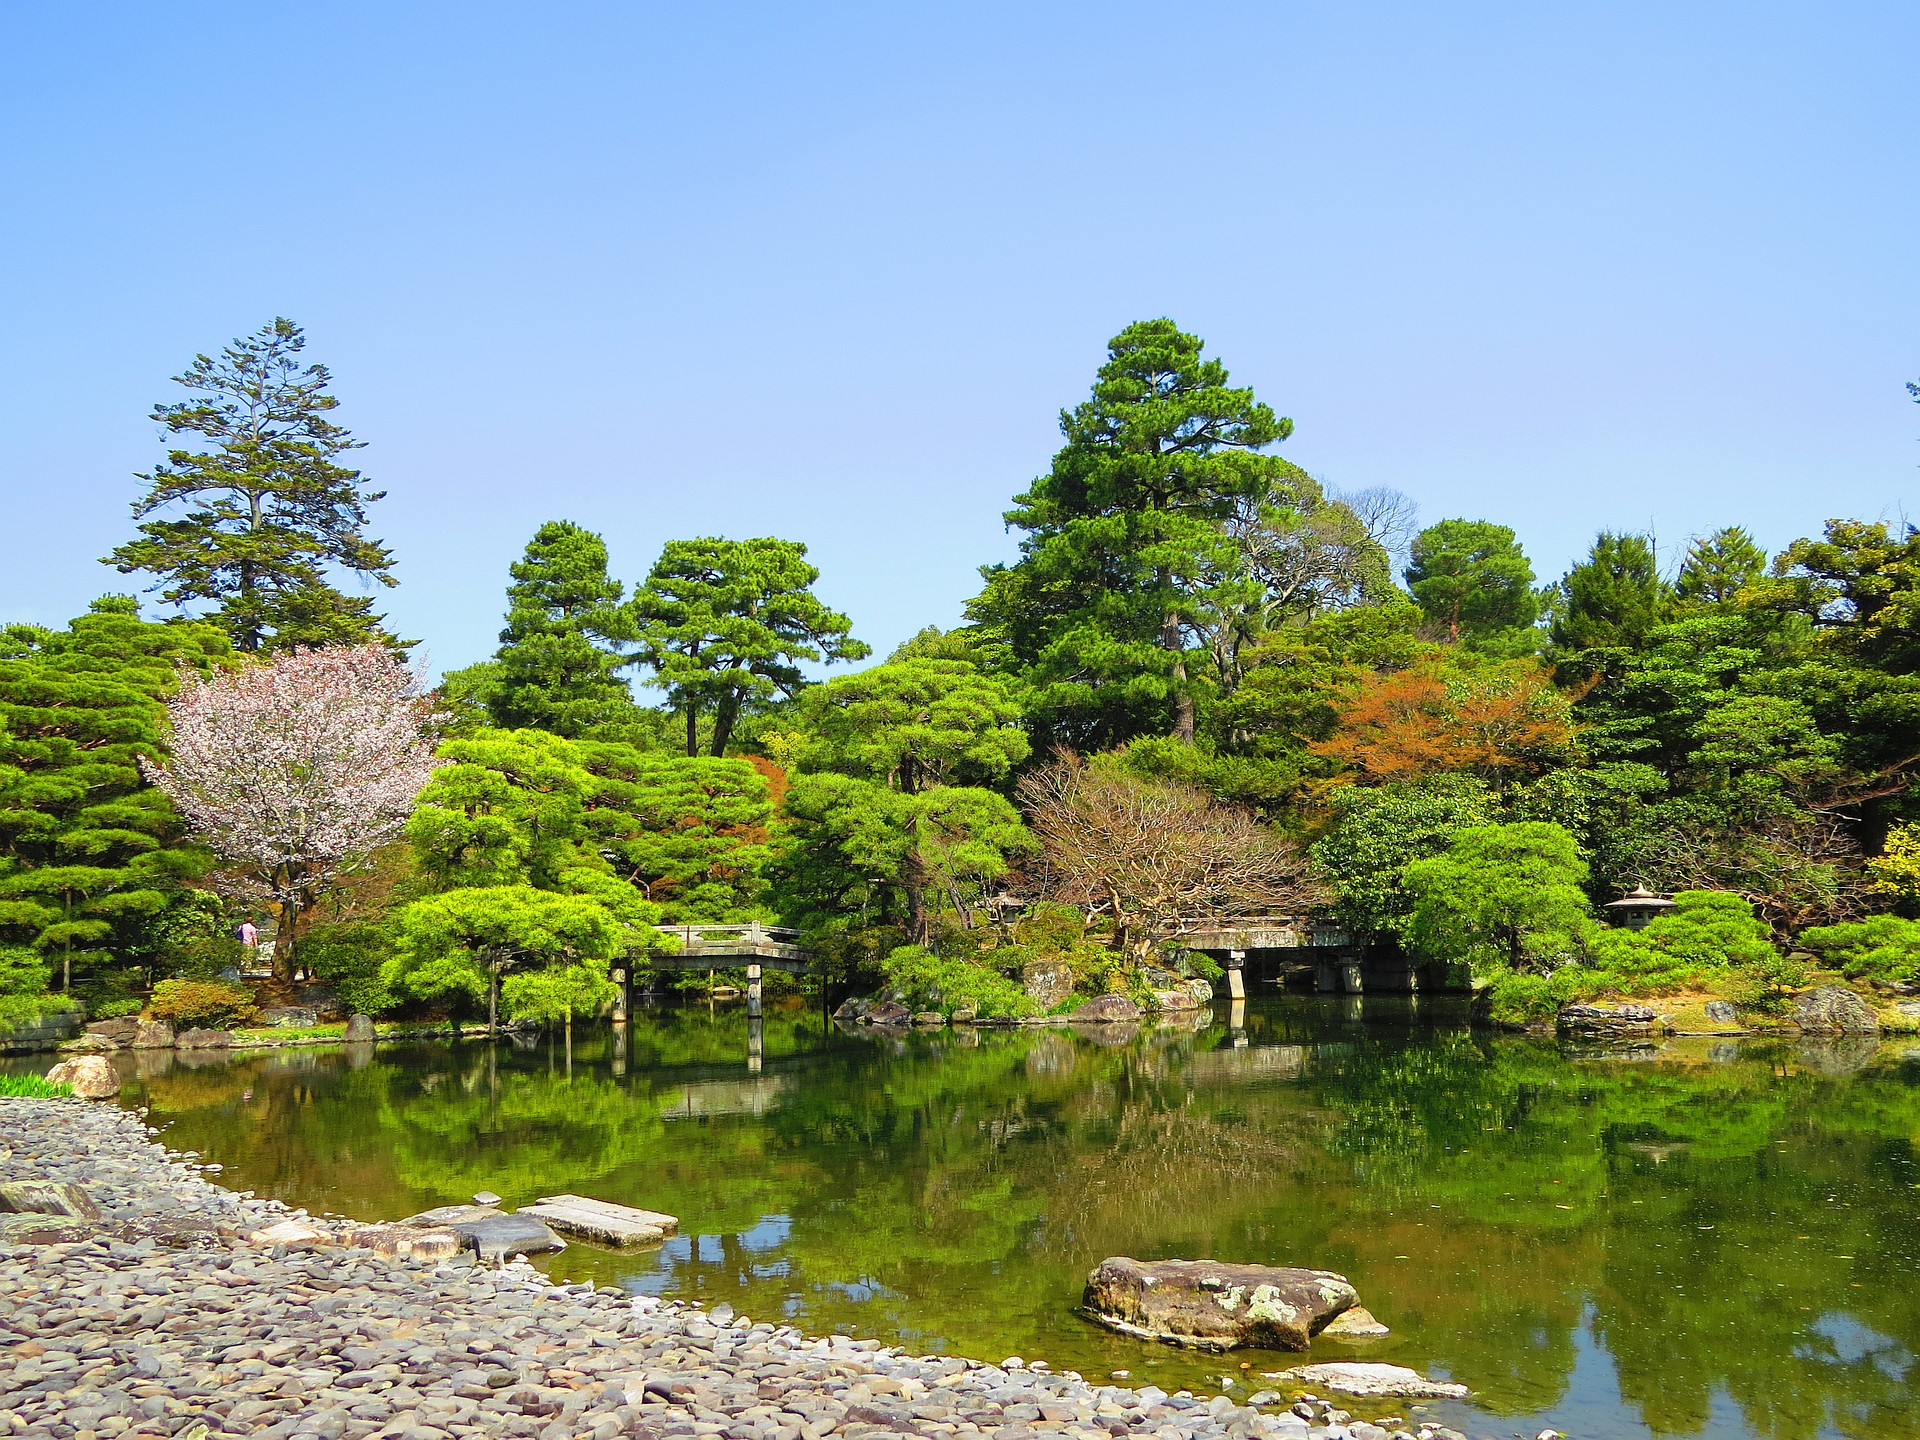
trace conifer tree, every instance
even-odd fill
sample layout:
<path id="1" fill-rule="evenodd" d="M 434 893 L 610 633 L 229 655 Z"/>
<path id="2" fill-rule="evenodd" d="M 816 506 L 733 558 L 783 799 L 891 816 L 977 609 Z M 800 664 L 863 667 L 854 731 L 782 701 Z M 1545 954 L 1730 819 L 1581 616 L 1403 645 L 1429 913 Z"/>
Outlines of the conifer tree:
<path id="1" fill-rule="evenodd" d="M 1430 622 L 1443 629 L 1450 642 L 1481 641 L 1535 624 L 1540 606 L 1533 589 L 1534 573 L 1511 528 L 1488 522 L 1448 519 L 1422 530 L 1413 540 L 1405 576 L 1410 591 Z"/>
<path id="2" fill-rule="evenodd" d="M 798 662 L 864 658 L 871 648 L 850 636 L 851 621 L 824 605 L 811 591 L 820 571 L 806 561 L 806 545 L 770 537 L 738 541 L 704 538 L 670 542 L 631 603 L 640 650 L 630 661 L 653 668 L 652 683 L 666 689 L 671 707 L 685 715 L 687 755 L 698 755 L 701 718 L 711 717 L 710 755 L 723 756 L 738 720 L 754 706 L 797 693 L 805 681 Z"/>
<path id="3" fill-rule="evenodd" d="M 511 570 L 506 621 L 495 658 L 486 668 L 478 690 L 494 725 L 504 729 L 533 728 L 572 738 L 625 731 L 638 718 L 628 684 L 614 672 L 623 661 L 613 646 L 632 634 L 622 603 L 624 586 L 609 576 L 607 550 L 602 537 L 566 520 L 543 524 Z"/>
<path id="4" fill-rule="evenodd" d="M 1292 423 L 1255 398 L 1251 389 L 1230 387 L 1224 364 L 1202 358 L 1203 342 L 1166 318 L 1134 323 L 1112 340 L 1089 399 L 1060 417 L 1066 443 L 1005 519 L 1025 533 L 1018 563 L 984 569 L 986 587 L 969 614 L 1007 644 L 1033 684 L 1046 729 L 1079 745 L 1098 745 L 1157 731 L 1191 743 L 1195 722 L 1195 664 L 1203 658 L 1202 638 L 1218 607 L 1217 578 L 1241 573 L 1239 552 L 1225 527 L 1235 514 L 1286 493 L 1299 470 L 1279 457 L 1259 452 L 1291 435 Z"/>
<path id="5" fill-rule="evenodd" d="M 1764 576 L 1768 557 L 1744 527 L 1728 526 L 1691 543 L 1675 586 L 1678 598 L 1692 605 L 1718 607 L 1730 604 L 1740 590 Z"/>
<path id="6" fill-rule="evenodd" d="M 194 394 L 190 400 L 155 406 L 151 416 L 174 437 L 197 437 L 203 448 L 173 447 L 164 462 L 142 476 L 149 489 L 133 506 L 141 537 L 115 549 L 106 561 L 124 573 L 153 573 L 163 599 L 178 605 L 212 601 L 213 615 L 241 651 L 258 651 L 375 642 L 392 644 L 368 596 L 349 597 L 329 582 L 330 570 L 343 570 L 392 587 L 390 552 L 364 533 L 366 504 L 383 497 L 339 459 L 362 445 L 327 417 L 338 405 L 326 366 L 300 363 L 306 339 L 295 323 L 278 317 L 254 335 L 236 340 L 216 358 L 202 354 L 176 381 Z"/>
<path id="7" fill-rule="evenodd" d="M 1673 592 L 1659 574 L 1653 547 L 1644 536 L 1603 532 L 1596 539 L 1587 559 L 1574 567 L 1560 582 L 1558 601 L 1550 629 L 1552 642 L 1563 649 L 1582 650 L 1604 647 L 1636 648 L 1653 628 L 1668 616 Z"/>
<path id="8" fill-rule="evenodd" d="M 218 627 L 195 622 L 146 623 L 132 598 L 109 595 L 61 632 L 14 624 L 0 633 L 0 941 L 33 948 L 56 968 L 63 990 L 81 973 L 138 948 L 144 925 L 163 911 L 180 885 L 206 869 L 206 854 L 180 842 L 185 826 L 165 796 L 142 781 L 139 758 L 164 754 L 165 697 L 176 689 L 181 665 L 205 671 L 229 651 Z"/>

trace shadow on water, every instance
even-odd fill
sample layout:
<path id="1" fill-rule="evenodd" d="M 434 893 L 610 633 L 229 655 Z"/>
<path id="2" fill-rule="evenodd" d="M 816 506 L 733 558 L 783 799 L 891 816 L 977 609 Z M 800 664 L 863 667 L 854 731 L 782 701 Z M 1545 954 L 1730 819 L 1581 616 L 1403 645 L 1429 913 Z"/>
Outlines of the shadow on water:
<path id="1" fill-rule="evenodd" d="M 623 1256 L 576 1245 L 552 1263 L 554 1274 L 734 1305 L 749 1314 L 995 1359 L 1017 1353 L 1099 1377 L 1118 1367 L 1173 1389 L 1229 1373 L 1252 1388 L 1291 1357 L 1249 1352 L 1211 1360 L 1106 1334 L 1072 1313 L 1087 1271 L 1105 1255 L 1216 1257 L 1340 1269 L 1394 1333 L 1380 1342 L 1317 1345 L 1314 1358 L 1383 1358 L 1470 1383 L 1473 1405 L 1422 1410 L 1489 1437 L 1554 1426 L 1584 1440 L 1673 1435 L 1789 1440 L 1894 1434 L 1920 1409 L 1913 1368 L 1920 1337 L 1920 1045 L 1684 1039 L 1592 1054 L 1474 1029 L 1445 1002 L 1367 998 L 1257 1000 L 1165 1026 L 879 1034 L 825 1029 L 817 1012 L 774 1009 L 756 1036 L 740 1010 L 668 1009 L 561 1043 L 425 1044 L 222 1054 L 127 1053 L 124 1104 L 149 1105 L 168 1142 L 222 1162 L 224 1182 L 318 1210 L 389 1219 L 490 1188 L 514 1204 L 566 1189 L 673 1212 L 687 1232 L 662 1248 Z"/>

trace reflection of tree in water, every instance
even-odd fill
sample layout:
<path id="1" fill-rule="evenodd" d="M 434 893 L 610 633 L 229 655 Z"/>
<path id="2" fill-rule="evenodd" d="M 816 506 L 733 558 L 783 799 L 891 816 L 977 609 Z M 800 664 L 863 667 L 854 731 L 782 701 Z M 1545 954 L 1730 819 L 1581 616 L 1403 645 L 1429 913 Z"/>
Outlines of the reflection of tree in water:
<path id="1" fill-rule="evenodd" d="M 227 1160 L 230 1182 L 376 1217 L 489 1188 L 513 1197 L 579 1187 L 682 1214 L 690 1233 L 683 1258 L 565 1259 L 601 1277 L 653 1271 L 749 1309 L 981 1352 L 1040 1346 L 1058 1364 L 1136 1363 L 1122 1341 L 1080 1328 L 1069 1314 L 1088 1267 L 1106 1254 L 1199 1255 L 1343 1269 L 1396 1333 L 1366 1354 L 1449 1371 L 1473 1384 L 1485 1409 L 1518 1416 L 1549 1406 L 1568 1386 L 1583 1322 L 1614 1360 L 1622 1391 L 1658 1435 L 1695 1434 L 1721 1392 L 1770 1440 L 1809 1440 L 1822 1422 L 1865 1440 L 1912 1403 L 1907 1353 L 1920 1333 L 1919 1196 L 1920 1068 L 1877 1063 L 1849 1077 L 1783 1046 L 1748 1046 L 1719 1061 L 1675 1043 L 1649 1059 L 1567 1058 L 1549 1043 L 1478 1033 L 1317 1025 L 1256 1008 L 1239 1051 L 1223 1027 L 1155 1028 L 1107 1046 L 1051 1029 L 873 1038 L 822 1033 L 817 1014 L 767 1018 L 769 1105 L 745 1103 L 744 1016 L 693 1010 L 635 1020 L 623 1076 L 606 1035 L 582 1036 L 570 1078 L 563 1057 L 459 1047 L 382 1048 L 358 1071 L 331 1052 L 172 1070 L 147 1082 L 157 1120 L 177 1120 L 167 1140 Z"/>
<path id="2" fill-rule="evenodd" d="M 1421 1053 L 1359 1050 L 1324 1081 L 1330 1103 L 1348 1094 L 1347 1122 L 1333 1144 L 1370 1178 L 1362 1203 L 1399 1212 L 1425 1204 L 1453 1214 L 1441 1244 L 1474 1234 L 1458 1217 L 1479 1217 L 1523 1243 L 1506 1254 L 1485 1235 L 1465 1276 L 1491 1306 L 1467 1292 L 1443 1297 L 1450 1266 L 1436 1263 L 1423 1278 L 1436 1310 L 1475 1315 L 1436 1344 L 1447 1365 L 1473 1378 L 1483 1403 L 1502 1408 L 1502 1374 L 1512 1383 L 1507 1408 L 1537 1406 L 1540 1395 L 1514 1360 L 1530 1349 L 1570 1368 L 1573 1333 L 1590 1296 L 1595 1334 L 1617 1364 L 1621 1388 L 1656 1434 L 1692 1435 L 1706 1423 L 1717 1390 L 1737 1403 L 1758 1435 L 1805 1440 L 1827 1423 L 1846 1434 L 1882 1434 L 1888 1418 L 1913 1402 L 1897 1336 L 1920 1336 L 1920 1310 L 1912 1283 L 1920 1236 L 1913 1212 L 1920 1091 L 1884 1069 L 1850 1081 L 1783 1062 L 1777 1047 L 1752 1046 L 1734 1063 L 1700 1064 L 1701 1057 L 1566 1062 L 1550 1046 L 1456 1036 Z M 1524 1314 L 1528 1270 L 1560 1292 L 1530 1336 L 1511 1322 Z M 1820 1326 L 1884 1341 L 1840 1349 L 1821 1339 Z"/>

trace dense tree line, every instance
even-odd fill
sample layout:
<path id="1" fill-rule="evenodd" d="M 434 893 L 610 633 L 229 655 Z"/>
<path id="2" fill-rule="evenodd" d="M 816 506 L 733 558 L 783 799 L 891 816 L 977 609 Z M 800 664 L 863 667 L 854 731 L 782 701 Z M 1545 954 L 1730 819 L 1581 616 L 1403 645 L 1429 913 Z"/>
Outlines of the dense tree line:
<path id="1" fill-rule="evenodd" d="M 1180 935 L 1223 910 L 1315 909 L 1527 1014 L 1580 995 L 1717 984 L 1763 1006 L 1806 978 L 1806 958 L 1884 986 L 1919 982 L 1920 533 L 1884 522 L 1839 519 L 1772 556 L 1733 523 L 1663 556 L 1650 535 L 1605 531 L 1567 575 L 1544 585 L 1508 526 L 1454 517 L 1414 530 L 1412 502 L 1390 491 L 1341 494 L 1276 452 L 1294 426 L 1164 318 L 1116 335 L 1086 401 L 1061 413 L 1062 447 L 1007 511 L 1018 558 L 987 568 L 961 628 L 923 631 L 875 666 L 826 680 L 820 667 L 869 658 L 799 543 L 774 537 L 671 539 L 639 582 L 612 576 L 603 537 L 568 519 L 542 524 L 511 571 L 498 650 L 424 695 L 405 686 L 403 642 L 344 580 L 392 583 L 393 556 L 367 532 L 375 491 L 343 459 L 361 444 L 336 423 L 328 370 L 302 362 L 303 334 L 281 319 L 177 377 L 192 397 L 152 412 L 175 440 L 133 507 L 138 533 L 107 561 L 150 578 L 173 618 L 145 620 L 135 599 L 108 596 L 63 632 L 8 626 L 0 647 L 0 982 L 16 1009 L 53 987 L 107 1010 L 135 1007 L 156 980 L 231 972 L 236 919 L 254 915 L 274 938 L 282 982 L 319 975 L 367 1006 L 446 1003 L 451 996 L 555 1018 L 596 1010 L 616 968 L 646 968 L 664 922 L 758 918 L 798 923 L 842 976 L 890 976 L 918 1004 L 1027 1004 L 1018 977 L 1037 960 L 1071 970 L 1080 991 L 1151 991 L 1161 970 L 1192 968 Z M 188 735 L 205 751 L 213 700 L 294 721 L 261 697 L 325 673 L 382 676 L 422 766 L 343 764 L 339 698 L 308 704 L 306 773 L 418 775 L 330 861 L 274 888 L 259 856 L 300 847 L 244 786 L 225 800 L 186 783 Z M 1677 907 L 1642 933 L 1607 931 L 1594 908 L 1634 884 L 1677 895 Z M 351 779 L 327 784 L 350 809 Z"/>

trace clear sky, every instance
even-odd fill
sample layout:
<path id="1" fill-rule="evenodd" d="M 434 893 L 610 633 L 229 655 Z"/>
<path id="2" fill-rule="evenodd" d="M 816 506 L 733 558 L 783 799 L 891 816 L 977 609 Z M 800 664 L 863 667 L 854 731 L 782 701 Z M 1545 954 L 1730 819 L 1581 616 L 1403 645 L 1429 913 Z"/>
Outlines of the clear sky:
<path id="1" fill-rule="evenodd" d="M 1057 411 L 1082 399 L 1109 337 L 1133 319 L 1169 314 L 1298 427 L 1283 452 L 1337 488 L 1398 487 L 1427 522 L 1460 514 L 1514 525 L 1544 578 L 1556 577 L 1602 527 L 1655 530 L 1668 556 L 1693 532 L 1742 521 L 1774 548 L 1838 515 L 1898 518 L 1920 474 L 1920 415 L 1902 386 L 1920 375 L 1919 8 L 1910 3 L 1086 4 L 117 3 L 0 7 L 0 618 L 58 622 L 127 580 L 94 562 L 130 533 L 127 506 L 161 447 L 147 413 L 193 356 L 284 313 L 330 367 L 366 473 L 389 491 L 372 527 L 399 557 L 388 613 L 440 669 L 484 657 L 498 628 L 506 567 L 541 520 L 563 516 L 601 531 L 629 582 L 676 536 L 772 534 L 805 540 L 823 573 L 819 588 L 881 652 L 925 623 L 955 624 L 980 564 L 1012 553 L 999 514 L 1057 447 Z"/>

